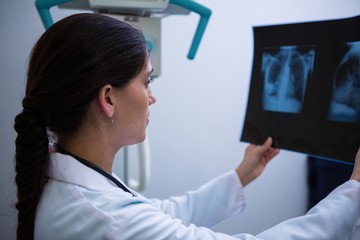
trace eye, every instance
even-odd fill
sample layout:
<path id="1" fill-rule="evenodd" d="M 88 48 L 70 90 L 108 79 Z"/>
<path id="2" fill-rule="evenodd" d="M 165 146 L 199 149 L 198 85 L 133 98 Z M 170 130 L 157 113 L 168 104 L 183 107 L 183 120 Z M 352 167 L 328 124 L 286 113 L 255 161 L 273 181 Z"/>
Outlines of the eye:
<path id="1" fill-rule="evenodd" d="M 149 87 L 150 83 L 152 83 L 154 81 L 155 77 L 154 76 L 150 76 L 146 82 L 145 81 L 145 86 L 148 87 Z"/>

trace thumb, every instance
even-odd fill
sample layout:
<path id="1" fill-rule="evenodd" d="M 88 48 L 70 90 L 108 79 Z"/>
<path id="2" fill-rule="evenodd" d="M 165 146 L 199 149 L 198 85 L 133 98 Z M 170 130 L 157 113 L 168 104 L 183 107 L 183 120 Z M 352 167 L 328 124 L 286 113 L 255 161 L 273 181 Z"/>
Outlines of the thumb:
<path id="1" fill-rule="evenodd" d="M 271 148 L 271 146 L 273 141 L 271 137 L 268 137 L 266 141 L 265 140 L 264 144 L 259 147 L 260 152 L 264 152 Z"/>

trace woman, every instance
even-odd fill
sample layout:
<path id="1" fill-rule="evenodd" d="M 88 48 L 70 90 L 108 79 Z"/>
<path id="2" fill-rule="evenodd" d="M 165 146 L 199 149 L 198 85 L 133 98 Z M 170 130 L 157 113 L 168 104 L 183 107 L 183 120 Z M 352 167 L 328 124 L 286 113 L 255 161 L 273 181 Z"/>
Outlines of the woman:
<path id="1" fill-rule="evenodd" d="M 251 145 L 247 148 L 243 161 L 236 169 L 213 180 L 197 190 L 180 197 L 176 197 L 161 201 L 147 199 L 127 187 L 112 172 L 112 166 L 115 154 L 121 147 L 143 141 L 145 137 L 149 114 L 148 107 L 157 101 L 149 88 L 152 68 L 143 34 L 126 23 L 105 16 L 96 14 L 77 14 L 59 21 L 43 34 L 34 47 L 29 65 L 26 92 L 23 102 L 23 111 L 15 118 L 15 129 L 18 134 L 16 141 L 16 181 L 18 188 L 18 224 L 17 235 L 18 239 L 232 239 L 261 239 L 247 234 L 232 236 L 214 232 L 206 228 L 242 210 L 244 206 L 244 197 L 242 188 L 259 176 L 268 162 L 280 151 L 271 147 L 271 137 L 260 147 Z M 346 230 L 353 227 L 358 211 L 357 203 L 360 199 L 360 171 L 358 165 L 354 171 L 353 180 L 339 190 L 325 204 L 332 204 L 340 199 L 348 207 L 333 207 L 337 216 L 346 220 L 346 224 L 340 226 Z M 321 209 L 309 218 L 288 223 L 285 228 L 280 226 L 263 233 L 264 239 L 276 239 L 268 236 L 275 233 L 282 239 L 289 239 L 286 234 L 292 234 L 294 227 L 304 225 L 333 227 L 333 223 L 327 220 L 326 210 Z M 313 225 L 314 219 L 321 222 L 317 225 Z M 49 152 L 49 144 L 55 146 Z M 354 214 L 348 214 L 349 208 Z"/>

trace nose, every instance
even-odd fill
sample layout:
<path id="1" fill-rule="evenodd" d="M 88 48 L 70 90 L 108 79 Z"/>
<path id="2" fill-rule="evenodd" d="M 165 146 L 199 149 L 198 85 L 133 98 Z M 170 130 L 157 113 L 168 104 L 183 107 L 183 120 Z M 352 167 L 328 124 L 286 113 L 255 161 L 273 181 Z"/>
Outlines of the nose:
<path id="1" fill-rule="evenodd" d="M 150 88 L 148 89 L 149 97 L 149 106 L 155 103 L 156 101 L 156 99 L 152 92 Z"/>

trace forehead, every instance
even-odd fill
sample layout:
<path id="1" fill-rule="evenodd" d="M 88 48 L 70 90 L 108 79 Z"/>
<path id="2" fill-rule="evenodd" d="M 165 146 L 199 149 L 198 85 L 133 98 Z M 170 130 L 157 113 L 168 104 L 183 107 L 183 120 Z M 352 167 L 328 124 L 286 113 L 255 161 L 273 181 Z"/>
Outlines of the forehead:
<path id="1" fill-rule="evenodd" d="M 142 80 L 146 78 L 147 80 L 151 74 L 153 70 L 152 65 L 150 59 L 148 59 L 145 64 L 141 70 L 131 81 L 132 82 L 136 81 L 136 79 L 138 79 Z"/>
<path id="2" fill-rule="evenodd" d="M 150 58 L 148 58 L 145 64 L 143 71 L 145 71 L 145 73 L 149 73 L 152 72 L 153 68 L 151 63 Z"/>

